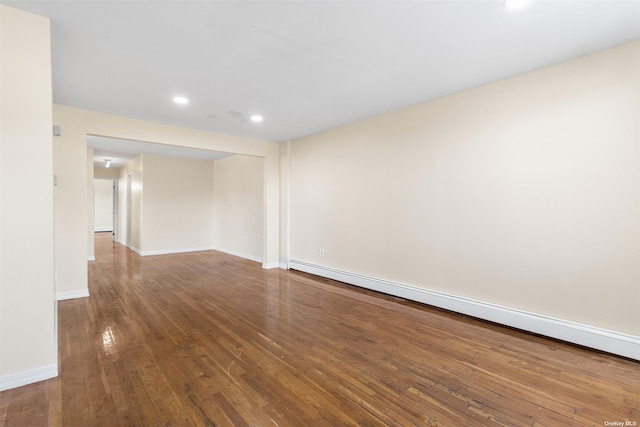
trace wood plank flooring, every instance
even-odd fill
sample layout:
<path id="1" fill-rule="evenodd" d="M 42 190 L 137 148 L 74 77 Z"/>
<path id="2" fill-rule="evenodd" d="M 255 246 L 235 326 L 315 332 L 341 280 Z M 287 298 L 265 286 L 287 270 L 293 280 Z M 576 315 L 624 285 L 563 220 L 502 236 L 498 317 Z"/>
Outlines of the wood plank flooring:
<path id="1" fill-rule="evenodd" d="M 259 264 L 213 251 L 142 258 L 120 245 L 111 242 L 109 233 L 96 235 L 96 262 L 89 264 L 89 298 L 59 302 L 60 377 L 0 393 L 0 425 L 5 426 L 363 426 L 604 426 L 605 422 L 640 423 L 640 363 L 555 341 L 297 272 L 261 269 Z"/>

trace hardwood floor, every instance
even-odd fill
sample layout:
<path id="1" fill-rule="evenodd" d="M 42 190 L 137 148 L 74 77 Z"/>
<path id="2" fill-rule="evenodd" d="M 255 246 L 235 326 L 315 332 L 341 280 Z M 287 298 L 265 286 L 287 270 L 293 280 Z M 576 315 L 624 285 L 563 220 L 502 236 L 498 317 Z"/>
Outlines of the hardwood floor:
<path id="1" fill-rule="evenodd" d="M 0 393 L 0 426 L 146 426 L 159 425 L 234 426 L 477 426 L 482 425 L 537 426 L 605 425 L 612 421 L 640 423 L 640 363 L 581 348 L 297 272 L 261 269 L 259 264 L 213 251 L 142 258 L 111 240 L 108 234 L 96 234 L 96 261 L 89 266 L 90 298 L 59 302 L 60 377 Z"/>

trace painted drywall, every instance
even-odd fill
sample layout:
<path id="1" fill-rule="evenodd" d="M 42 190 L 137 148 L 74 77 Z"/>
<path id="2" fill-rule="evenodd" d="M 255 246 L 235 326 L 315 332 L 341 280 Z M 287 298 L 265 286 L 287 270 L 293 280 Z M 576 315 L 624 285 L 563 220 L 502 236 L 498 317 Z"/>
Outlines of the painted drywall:
<path id="1" fill-rule="evenodd" d="M 640 99 L 640 41 L 295 141 L 291 149 L 291 257 L 305 262 L 619 332 L 640 335 L 640 193 L 639 189 Z"/>
<path id="2" fill-rule="evenodd" d="M 130 196 L 130 189 L 128 188 L 130 185 L 130 172 L 126 165 L 119 169 L 118 188 L 117 194 L 118 200 L 117 204 L 118 210 L 117 218 L 118 226 L 116 232 L 116 241 L 128 247 L 130 243 L 130 236 L 128 239 L 128 230 L 130 227 L 130 215 L 128 210 L 131 203 Z"/>
<path id="3" fill-rule="evenodd" d="M 54 124 L 61 126 L 61 136 L 56 138 L 54 146 L 54 166 L 59 178 L 59 184 L 56 190 L 56 268 L 59 274 L 61 290 L 66 292 L 87 291 L 87 286 L 88 221 L 87 202 L 86 135 L 93 135 L 221 151 L 264 157 L 265 173 L 264 245 L 265 263 L 270 267 L 278 264 L 279 251 L 279 147 L 276 143 L 249 139 L 159 124 L 59 105 L 53 105 Z"/>
<path id="4" fill-rule="evenodd" d="M 143 167 L 143 244 L 140 249 L 145 253 L 176 252 L 199 249 L 211 249 L 213 245 L 213 195 L 214 165 L 212 161 L 144 154 Z"/>
<path id="5" fill-rule="evenodd" d="M 111 179 L 99 179 L 94 178 L 93 184 L 94 192 L 94 230 L 97 232 L 113 231 L 113 216 L 114 201 L 113 197 L 114 193 L 114 181 Z"/>
<path id="6" fill-rule="evenodd" d="M 143 183 L 143 173 L 144 155 L 140 155 L 129 162 L 126 166 L 127 172 L 130 176 L 131 182 L 130 195 L 128 196 L 130 204 L 130 217 L 128 220 L 129 238 L 128 246 L 140 253 L 143 247 Z"/>
<path id="7" fill-rule="evenodd" d="M 290 224 L 291 190 L 290 170 L 291 164 L 291 141 L 287 141 L 280 144 L 280 231 L 280 264 L 281 268 L 288 268 L 287 262 L 291 258 L 290 247 Z"/>
<path id="8" fill-rule="evenodd" d="M 94 205 L 94 191 L 93 158 L 93 149 L 88 148 L 86 154 L 86 178 L 87 182 L 86 186 L 87 194 L 87 219 L 86 224 L 87 228 L 86 232 L 87 244 L 87 257 L 89 262 L 95 260 L 94 233 L 95 208 Z"/>
<path id="9" fill-rule="evenodd" d="M 93 170 L 94 178 L 112 178 L 117 179 L 119 178 L 121 173 L 120 168 L 116 168 L 110 167 L 111 168 L 100 167 L 96 167 L 95 164 Z"/>
<path id="10" fill-rule="evenodd" d="M 55 212 L 54 216 L 56 288 L 57 293 L 88 292 L 88 266 L 87 261 L 88 257 L 93 256 L 93 248 L 89 243 L 93 233 L 89 220 L 89 209 L 90 203 L 89 193 L 88 152 L 86 144 L 86 136 L 81 129 L 61 125 L 61 135 L 53 138 L 53 165 L 56 178 L 54 208 Z M 57 120 L 54 106 L 54 123 L 61 124 L 61 120 Z"/>
<path id="11" fill-rule="evenodd" d="M 57 329 L 55 316 L 53 176 L 52 131 L 52 96 L 50 44 L 50 23 L 47 19 L 0 4 L 0 155 L 0 390 L 51 377 L 57 375 Z"/>
<path id="12" fill-rule="evenodd" d="M 238 155 L 214 161 L 214 216 L 214 229 L 213 233 L 214 243 L 216 249 L 262 262 L 263 234 L 263 214 L 264 186 L 263 159 L 258 157 Z"/>

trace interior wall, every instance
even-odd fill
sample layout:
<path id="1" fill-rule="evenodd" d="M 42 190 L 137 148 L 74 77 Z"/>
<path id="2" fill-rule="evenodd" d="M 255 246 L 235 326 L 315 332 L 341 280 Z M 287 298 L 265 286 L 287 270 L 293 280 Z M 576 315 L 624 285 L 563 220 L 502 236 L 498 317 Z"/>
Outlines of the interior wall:
<path id="1" fill-rule="evenodd" d="M 87 219 L 86 224 L 87 228 L 86 232 L 87 246 L 87 257 L 88 261 L 94 261 L 95 259 L 94 237 L 95 221 L 94 177 L 93 172 L 93 149 L 88 148 L 86 154 L 86 178 L 87 182 L 86 186 L 87 196 Z"/>
<path id="2" fill-rule="evenodd" d="M 130 242 L 128 242 L 128 246 L 138 253 L 142 252 L 144 239 L 143 238 L 143 188 L 144 184 L 143 177 L 143 171 L 145 155 L 140 155 L 132 160 L 127 164 L 126 169 L 131 178 L 131 193 L 129 197 L 130 205 L 130 211 L 129 229 Z"/>
<path id="3" fill-rule="evenodd" d="M 639 159 L 640 41 L 294 141 L 291 156 L 291 257 L 308 263 L 611 330 L 640 336 L 640 223 Z"/>
<path id="4" fill-rule="evenodd" d="M 102 167 L 96 167 L 94 164 L 93 170 L 94 178 L 108 178 L 119 179 L 120 175 L 120 168 L 116 168 L 112 167 L 108 168 Z"/>
<path id="5" fill-rule="evenodd" d="M 290 189 L 291 185 L 290 178 L 291 154 L 291 141 L 287 141 L 280 144 L 280 232 L 280 264 L 281 268 L 288 268 L 288 261 L 291 257 L 290 250 L 290 208 L 291 204 L 290 195 Z"/>
<path id="6" fill-rule="evenodd" d="M 56 117 L 56 110 L 54 105 L 54 123 L 61 126 L 61 135 L 54 137 L 53 148 L 53 162 L 54 172 L 57 178 L 54 207 L 55 211 L 55 254 L 56 290 L 58 294 L 88 293 L 88 271 L 87 256 L 93 256 L 93 249 L 89 244 L 89 239 L 92 235 L 89 220 L 89 193 L 88 152 L 86 142 L 86 135 L 80 127 L 66 126 L 65 122 Z"/>
<path id="7" fill-rule="evenodd" d="M 143 216 L 144 232 L 143 246 L 139 248 L 146 254 L 165 252 L 175 252 L 211 249 L 213 245 L 214 177 L 214 161 L 180 158 L 145 154 L 143 174 Z"/>
<path id="8" fill-rule="evenodd" d="M 113 205 L 114 181 L 111 179 L 106 179 L 94 178 L 93 189 L 94 187 L 94 232 L 100 232 L 113 231 Z"/>
<path id="9" fill-rule="evenodd" d="M 263 262 L 263 232 L 264 176 L 263 159 L 258 157 L 235 155 L 214 162 L 214 213 L 212 217 L 214 221 L 214 228 L 213 235 L 215 249 L 257 261 Z"/>
<path id="10" fill-rule="evenodd" d="M 4 5 L 0 6 L 0 155 L 0 391 L 52 377 L 57 375 L 57 326 L 55 316 L 53 183 L 54 179 L 52 145 L 52 92 L 49 19 L 18 10 Z"/>
<path id="11" fill-rule="evenodd" d="M 118 199 L 117 208 L 118 209 L 117 218 L 118 225 L 115 238 L 117 242 L 129 247 L 129 243 L 126 238 L 129 225 L 127 219 L 128 205 L 129 207 L 130 202 L 128 194 L 128 177 L 130 173 L 126 165 L 118 170 L 119 174 L 118 181 L 118 188 L 117 195 Z"/>

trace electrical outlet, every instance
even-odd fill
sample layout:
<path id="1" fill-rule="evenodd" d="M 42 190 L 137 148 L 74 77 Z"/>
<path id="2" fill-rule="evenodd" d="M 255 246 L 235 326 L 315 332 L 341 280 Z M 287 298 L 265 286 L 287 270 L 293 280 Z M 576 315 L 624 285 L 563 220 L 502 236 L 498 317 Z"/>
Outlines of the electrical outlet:
<path id="1" fill-rule="evenodd" d="M 319 251 L 321 259 L 322 258 L 326 257 L 325 256 L 325 251 L 324 249 L 320 249 Z"/>

